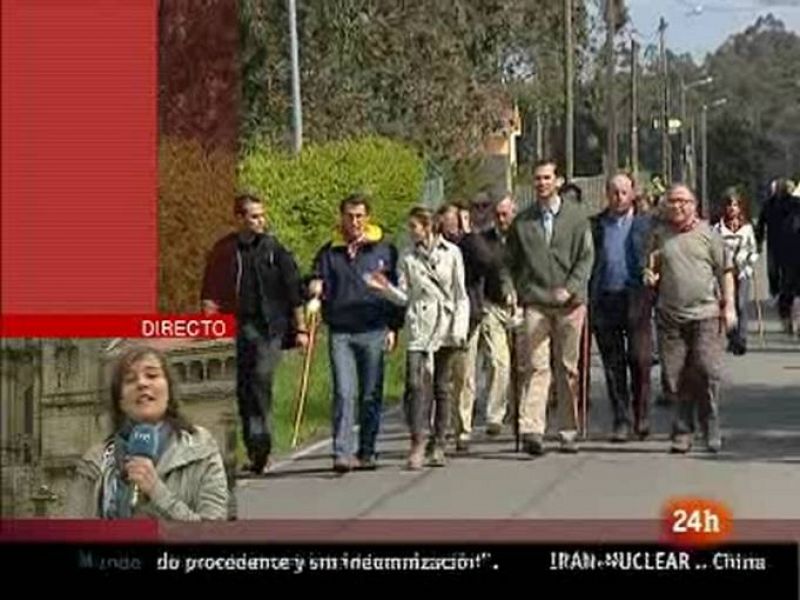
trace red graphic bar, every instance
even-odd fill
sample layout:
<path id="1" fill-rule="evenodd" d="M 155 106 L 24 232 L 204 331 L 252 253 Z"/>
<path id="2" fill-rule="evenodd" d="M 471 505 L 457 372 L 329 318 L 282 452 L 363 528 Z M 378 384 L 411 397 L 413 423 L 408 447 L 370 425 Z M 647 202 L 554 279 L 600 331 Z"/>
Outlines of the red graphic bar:
<path id="1" fill-rule="evenodd" d="M 155 542 L 161 539 L 159 523 L 155 520 L 147 519 L 116 520 L 112 521 L 90 520 L 31 519 L 27 520 L 0 520 L 0 542 Z"/>
<path id="2" fill-rule="evenodd" d="M 229 338 L 235 336 L 236 322 L 232 315 L 220 315 L 208 316 L 200 314 L 167 315 L 161 314 L 149 314 L 129 315 L 125 314 L 71 315 L 31 315 L 0 315 L 0 336 L 5 338 L 18 337 L 42 338 L 46 337 L 105 338 L 112 337 L 135 338 L 169 338 L 208 339 Z"/>
<path id="3" fill-rule="evenodd" d="M 39 314 L 144 313 L 157 311 L 157 0 L 132 0 L 108 2 L 93 0 L 2 0 L 2 217 L 0 226 L 2 253 L 0 296 L 3 314 Z"/>

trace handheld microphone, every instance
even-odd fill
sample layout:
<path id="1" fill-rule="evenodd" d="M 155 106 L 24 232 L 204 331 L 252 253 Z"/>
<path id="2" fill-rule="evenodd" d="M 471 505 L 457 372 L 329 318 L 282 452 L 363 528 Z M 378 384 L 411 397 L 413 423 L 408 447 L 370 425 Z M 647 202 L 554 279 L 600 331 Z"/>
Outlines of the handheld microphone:
<path id="1" fill-rule="evenodd" d="M 136 456 L 149 458 L 155 462 L 158 450 L 158 433 L 155 426 L 148 424 L 138 424 L 133 428 L 128 439 L 127 446 L 127 455 L 130 457 Z M 131 505 L 132 509 L 136 507 L 139 501 L 140 491 L 138 485 L 134 484 Z"/>

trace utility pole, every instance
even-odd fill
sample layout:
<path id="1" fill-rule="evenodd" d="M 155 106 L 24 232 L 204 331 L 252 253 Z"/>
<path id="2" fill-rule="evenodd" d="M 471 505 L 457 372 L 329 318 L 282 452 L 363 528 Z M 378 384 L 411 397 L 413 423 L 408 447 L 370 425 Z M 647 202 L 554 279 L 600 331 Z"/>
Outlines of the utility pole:
<path id="1" fill-rule="evenodd" d="M 702 173 L 701 177 L 702 185 L 701 208 L 701 217 L 708 218 L 709 195 L 708 184 L 708 148 L 707 125 L 707 121 L 708 105 L 704 103 L 702 107 L 701 114 L 702 162 Z"/>
<path id="2" fill-rule="evenodd" d="M 541 107 L 537 105 L 536 114 L 536 152 L 537 160 L 541 160 L 544 155 L 543 139 L 544 135 L 544 127 L 542 111 Z"/>
<path id="3" fill-rule="evenodd" d="M 702 174 L 701 178 L 702 184 L 701 209 L 702 215 L 705 219 L 709 217 L 710 199 L 710 191 L 708 185 L 708 132 L 707 115 L 709 108 L 716 108 L 727 103 L 727 98 L 720 98 L 708 104 L 702 104 L 701 117 L 702 158 Z"/>
<path id="4" fill-rule="evenodd" d="M 607 149 L 608 171 L 611 175 L 618 169 L 617 136 L 616 107 L 616 93 L 614 82 L 615 63 L 614 40 L 616 18 L 615 17 L 615 0 L 606 0 L 606 17 L 607 37 L 606 41 L 607 65 L 606 83 L 607 93 Z"/>
<path id="5" fill-rule="evenodd" d="M 637 87 L 638 51 L 638 45 L 635 39 L 631 38 L 631 43 L 631 141 L 631 160 L 630 158 L 632 173 L 635 180 L 638 176 L 639 151 L 638 144 L 638 91 Z"/>
<path id="6" fill-rule="evenodd" d="M 687 141 L 686 130 L 687 110 L 686 103 L 687 87 L 683 75 L 680 76 L 680 106 L 681 114 L 680 137 L 681 182 L 687 182 Z"/>
<path id="7" fill-rule="evenodd" d="M 566 179 L 572 181 L 574 174 L 574 69 L 573 63 L 574 57 L 574 47 L 572 27 L 572 0 L 564 0 L 565 44 L 565 127 Z"/>
<path id="8" fill-rule="evenodd" d="M 693 115 L 691 119 L 689 146 L 691 150 L 689 161 L 689 182 L 692 189 L 696 192 L 697 188 L 697 159 L 696 154 L 697 150 L 696 135 L 696 115 Z"/>
<path id="9" fill-rule="evenodd" d="M 708 76 L 701 79 L 687 84 L 683 76 L 680 76 L 680 99 L 681 121 L 680 133 L 681 147 L 681 181 L 685 183 L 689 180 L 690 156 L 687 137 L 687 124 L 688 120 L 687 109 L 687 92 L 696 87 L 708 85 L 713 82 L 713 77 Z M 692 139 L 692 155 L 695 153 L 693 137 Z"/>
<path id="10" fill-rule="evenodd" d="M 298 38 L 297 33 L 296 4 L 295 0 L 288 0 L 288 4 L 290 35 L 291 64 L 292 78 L 293 131 L 293 150 L 296 156 L 299 154 L 302 148 L 302 112 L 300 86 Z"/>
<path id="11" fill-rule="evenodd" d="M 669 96 L 668 73 L 665 40 L 665 33 L 667 26 L 667 21 L 661 16 L 659 27 L 660 41 L 660 54 L 662 75 L 663 91 L 662 122 L 661 128 L 662 156 L 662 170 L 665 184 L 669 184 L 672 180 L 671 157 L 671 153 L 669 135 Z"/>

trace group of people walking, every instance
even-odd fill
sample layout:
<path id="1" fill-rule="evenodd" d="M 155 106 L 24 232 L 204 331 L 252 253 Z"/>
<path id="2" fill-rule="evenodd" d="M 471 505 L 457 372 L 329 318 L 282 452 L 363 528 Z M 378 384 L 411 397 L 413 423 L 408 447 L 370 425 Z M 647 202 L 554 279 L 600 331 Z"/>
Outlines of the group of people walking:
<path id="1" fill-rule="evenodd" d="M 629 175 L 617 174 L 607 180 L 607 207 L 590 217 L 579 200 L 563 195 L 556 163 L 545 159 L 533 168 L 535 202 L 521 211 L 512 195 L 493 200 L 484 192 L 466 202 L 450 201 L 437 211 L 415 206 L 407 216 L 409 247 L 401 253 L 372 220 L 370 198 L 356 193 L 340 202 L 338 229 L 315 257 L 310 275 L 303 277 L 291 253 L 265 228 L 264 202 L 252 195 L 239 196 L 234 204 L 241 230 L 221 240 L 210 254 L 201 296 L 205 312 L 232 312 L 238 316 L 237 397 L 252 472 L 261 473 L 268 467 L 272 448 L 272 379 L 283 348 L 309 345 L 304 303 L 318 298 L 327 327 L 332 386 L 333 469 L 338 472 L 375 468 L 382 410 L 385 355 L 395 349 L 401 329 L 406 333 L 406 388 L 403 404 L 411 441 L 406 464 L 411 469 L 445 465 L 448 437 L 453 435 L 457 452 L 469 452 L 475 410 L 478 364 L 485 364 L 486 434 L 496 436 L 511 421 L 530 455 L 543 454 L 549 407 L 556 407 L 560 451 L 577 453 L 580 428 L 578 406 L 587 320 L 600 352 L 613 416 L 613 442 L 650 435 L 651 372 L 656 341 L 661 364 L 661 382 L 666 400 L 675 407 L 671 451 L 683 453 L 691 448 L 697 418 L 709 451 L 721 449 L 718 407 L 724 347 L 736 355 L 746 352 L 747 306 L 762 228 L 750 223 L 746 203 L 735 191 L 725 192 L 723 217 L 713 226 L 698 216 L 697 198 L 688 186 L 675 184 L 650 208 Z"/>
<path id="2" fill-rule="evenodd" d="M 658 347 L 663 393 L 674 409 L 671 452 L 689 452 L 698 424 L 708 451 L 720 452 L 719 398 L 724 347 L 737 356 L 747 352 L 747 310 L 760 249 L 766 238 L 770 286 L 787 331 L 800 331 L 800 298 L 800 196 L 788 181 L 777 181 L 757 223 L 752 224 L 746 199 L 732 188 L 723 194 L 720 217 L 713 225 L 699 216 L 696 196 L 688 186 L 675 184 L 655 200 L 639 193 L 628 174 L 615 174 L 606 183 L 607 205 L 600 213 L 589 217 L 581 205 L 580 189 L 565 194 L 554 161 L 541 161 L 533 170 L 535 201 L 521 211 L 511 195 L 495 201 L 480 193 L 468 203 L 448 202 L 436 212 L 417 206 L 407 216 L 410 245 L 401 254 L 372 220 L 369 197 L 355 193 L 339 204 L 339 223 L 331 240 L 319 249 L 310 274 L 303 276 L 291 252 L 266 230 L 265 204 L 255 195 L 240 195 L 233 202 L 240 229 L 219 240 L 210 252 L 203 280 L 203 311 L 237 315 L 237 397 L 250 470 L 258 474 L 268 468 L 272 447 L 273 377 L 285 349 L 310 347 L 305 307 L 311 298 L 320 301 L 327 328 L 333 395 L 333 469 L 338 472 L 376 468 L 383 399 L 385 355 L 396 348 L 400 331 L 406 331 L 406 390 L 403 402 L 410 438 L 407 468 L 445 465 L 448 436 L 454 436 L 457 453 L 470 451 L 479 361 L 485 363 L 486 434 L 497 437 L 510 420 L 529 455 L 542 455 L 549 408 L 556 407 L 560 451 L 578 452 L 578 400 L 588 338 L 593 333 L 602 360 L 613 419 L 612 442 L 646 438 L 651 432 L 649 413 L 654 344 Z M 122 353 L 113 369 L 111 403 L 114 431 L 80 460 L 66 510 L 69 516 L 115 519 L 142 516 L 183 520 L 222 519 L 235 515 L 230 473 L 210 432 L 189 422 L 181 412 L 169 363 L 157 349 L 135 346 Z"/>

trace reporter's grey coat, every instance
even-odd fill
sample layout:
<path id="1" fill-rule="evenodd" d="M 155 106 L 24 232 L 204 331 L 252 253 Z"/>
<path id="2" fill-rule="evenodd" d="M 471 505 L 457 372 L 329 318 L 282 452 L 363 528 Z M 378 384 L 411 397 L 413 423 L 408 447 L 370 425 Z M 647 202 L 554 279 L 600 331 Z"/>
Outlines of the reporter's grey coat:
<path id="1" fill-rule="evenodd" d="M 134 518 L 140 517 L 182 521 L 223 520 L 227 518 L 229 494 L 223 460 L 216 441 L 209 431 L 196 425 L 194 434 L 181 430 L 175 435 L 156 466 L 156 471 L 160 480 L 157 485 L 152 498 L 148 499 L 143 494 L 143 500 L 134 511 Z M 106 451 L 107 443 L 102 443 L 91 448 L 79 462 L 73 484 L 69 492 L 65 513 L 69 518 L 100 518 L 103 455 Z"/>

